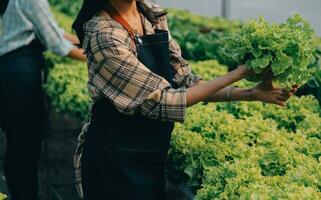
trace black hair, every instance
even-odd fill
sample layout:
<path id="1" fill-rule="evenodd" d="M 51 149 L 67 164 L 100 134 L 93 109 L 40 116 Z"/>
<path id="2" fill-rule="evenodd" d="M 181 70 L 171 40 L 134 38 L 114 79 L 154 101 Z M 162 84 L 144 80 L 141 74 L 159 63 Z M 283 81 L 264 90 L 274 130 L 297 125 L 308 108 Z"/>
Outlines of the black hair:
<path id="1" fill-rule="evenodd" d="M 85 34 L 83 29 L 83 25 L 91 19 L 94 15 L 101 10 L 106 6 L 106 1 L 108 0 L 83 0 L 83 4 L 77 17 L 75 21 L 72 26 L 73 29 L 76 33 L 80 41 L 81 46 L 82 45 Z M 152 23 L 157 23 L 158 18 L 163 16 L 167 14 L 165 11 L 155 11 L 155 9 L 148 7 L 144 2 L 144 0 L 136 0 L 139 9 L 146 18 Z"/>
<path id="2" fill-rule="evenodd" d="M 0 15 L 3 15 L 4 14 L 6 9 L 9 2 L 9 0 L 0 0 Z"/>

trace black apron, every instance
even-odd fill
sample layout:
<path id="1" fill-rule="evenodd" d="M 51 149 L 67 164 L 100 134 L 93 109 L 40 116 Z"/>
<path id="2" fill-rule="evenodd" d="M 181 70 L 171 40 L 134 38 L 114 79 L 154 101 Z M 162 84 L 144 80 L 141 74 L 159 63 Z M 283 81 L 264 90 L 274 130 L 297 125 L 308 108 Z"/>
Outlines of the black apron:
<path id="1" fill-rule="evenodd" d="M 123 115 L 106 99 L 101 99 L 94 102 L 91 121 L 89 128 L 86 134 L 81 163 L 84 197 L 85 200 L 111 199 L 124 200 L 165 200 L 165 192 L 164 167 L 170 143 L 171 135 L 174 126 L 174 122 L 163 122 L 159 120 L 151 120 L 139 113 L 132 115 Z M 155 34 L 142 36 L 135 36 L 135 42 L 138 54 L 137 56 L 140 61 L 153 72 L 165 78 L 169 83 L 173 84 L 172 70 L 170 66 L 169 47 L 169 35 L 167 31 L 161 30 L 155 30 Z"/>

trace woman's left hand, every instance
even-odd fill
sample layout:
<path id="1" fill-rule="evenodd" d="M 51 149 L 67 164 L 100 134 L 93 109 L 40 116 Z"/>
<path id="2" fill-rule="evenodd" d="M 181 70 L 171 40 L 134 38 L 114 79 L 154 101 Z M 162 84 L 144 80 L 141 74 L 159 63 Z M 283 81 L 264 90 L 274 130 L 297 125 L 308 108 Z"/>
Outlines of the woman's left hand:
<path id="1" fill-rule="evenodd" d="M 255 87 L 252 90 L 251 95 L 253 100 L 256 101 L 260 101 L 268 103 L 277 104 L 275 105 L 286 106 L 285 102 L 296 92 L 299 86 L 297 85 L 293 86 L 293 87 L 291 91 L 284 90 L 286 89 L 276 88 L 274 87 L 271 80 L 267 81 L 265 81 L 260 83 Z"/>

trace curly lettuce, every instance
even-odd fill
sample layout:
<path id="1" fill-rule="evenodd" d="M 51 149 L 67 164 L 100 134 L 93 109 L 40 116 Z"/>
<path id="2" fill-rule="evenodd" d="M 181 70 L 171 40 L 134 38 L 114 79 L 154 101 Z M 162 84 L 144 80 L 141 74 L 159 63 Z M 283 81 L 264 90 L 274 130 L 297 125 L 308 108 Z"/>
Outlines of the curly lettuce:
<path id="1" fill-rule="evenodd" d="M 312 77 L 316 66 L 310 65 L 314 58 L 313 54 L 315 50 L 314 40 L 315 34 L 308 22 L 303 19 L 300 15 L 296 14 L 289 18 L 288 18 L 286 22 L 279 24 L 275 23 L 269 24 L 262 16 L 258 20 L 252 19 L 245 23 L 240 32 L 232 34 L 223 38 L 222 41 L 223 47 L 222 51 L 225 56 L 230 58 L 240 64 L 245 64 L 255 73 L 247 79 L 250 81 L 257 82 L 266 79 L 271 79 L 278 84 L 286 88 L 290 88 L 294 85 L 298 84 L 301 85 L 307 82 Z"/>

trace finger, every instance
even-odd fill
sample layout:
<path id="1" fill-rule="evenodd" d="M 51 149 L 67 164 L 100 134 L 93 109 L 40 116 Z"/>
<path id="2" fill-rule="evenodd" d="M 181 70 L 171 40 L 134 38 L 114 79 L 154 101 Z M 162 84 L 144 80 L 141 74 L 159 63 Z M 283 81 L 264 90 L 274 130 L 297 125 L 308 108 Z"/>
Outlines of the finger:
<path id="1" fill-rule="evenodd" d="M 289 97 L 293 95 L 293 93 L 292 92 L 288 92 L 286 93 L 282 93 L 281 96 L 284 97 Z"/>
<path id="2" fill-rule="evenodd" d="M 290 92 L 282 89 L 280 90 L 275 90 L 273 94 L 276 95 L 283 96 L 287 96 L 293 93 Z"/>
<path id="3" fill-rule="evenodd" d="M 274 91 L 270 93 L 273 95 L 284 95 L 285 93 L 281 90 L 274 90 Z"/>
<path id="4" fill-rule="evenodd" d="M 277 100 L 285 102 L 286 101 L 291 97 L 287 96 L 279 96 L 275 98 L 277 99 Z"/>
<path id="5" fill-rule="evenodd" d="M 284 89 L 279 88 L 275 88 L 274 90 L 273 88 L 272 94 L 276 94 L 281 95 L 287 93 Z"/>
<path id="6" fill-rule="evenodd" d="M 285 102 L 279 100 L 275 100 L 274 104 L 284 107 L 285 107 L 286 103 L 285 105 Z"/>

